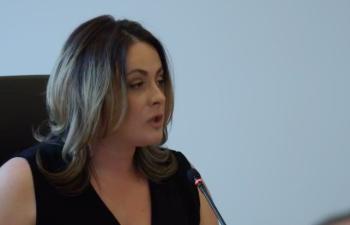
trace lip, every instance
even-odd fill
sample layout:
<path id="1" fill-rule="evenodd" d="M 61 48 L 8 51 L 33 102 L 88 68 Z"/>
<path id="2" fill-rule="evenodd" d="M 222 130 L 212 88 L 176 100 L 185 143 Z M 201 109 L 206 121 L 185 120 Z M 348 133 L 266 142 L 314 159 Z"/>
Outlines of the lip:
<path id="1" fill-rule="evenodd" d="M 159 114 L 155 115 L 148 120 L 148 121 L 151 125 L 152 127 L 157 128 L 161 128 L 163 125 L 163 121 L 164 115 L 162 114 Z"/>

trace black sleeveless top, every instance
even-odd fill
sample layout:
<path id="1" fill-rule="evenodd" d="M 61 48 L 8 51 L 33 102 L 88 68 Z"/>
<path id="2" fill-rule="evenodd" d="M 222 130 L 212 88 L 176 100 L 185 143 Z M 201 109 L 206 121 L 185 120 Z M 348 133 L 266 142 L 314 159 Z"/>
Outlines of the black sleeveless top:
<path id="1" fill-rule="evenodd" d="M 35 161 L 35 154 L 39 147 L 43 162 L 55 164 L 50 166 L 57 167 L 57 153 L 62 149 L 62 145 L 41 143 L 23 151 L 17 156 L 25 158 L 29 163 L 32 172 L 34 185 L 36 204 L 36 225 L 120 225 L 120 224 L 104 203 L 90 184 L 86 189 L 78 195 L 72 196 L 68 196 L 61 193 L 53 186 L 52 186 L 40 172 Z M 178 163 L 178 171 L 173 175 L 164 181 L 158 183 L 149 180 L 149 184 L 151 197 L 151 215 L 152 225 L 199 225 L 199 201 L 198 190 L 188 181 L 186 173 L 191 166 L 186 158 L 181 152 L 170 150 L 176 156 Z"/>

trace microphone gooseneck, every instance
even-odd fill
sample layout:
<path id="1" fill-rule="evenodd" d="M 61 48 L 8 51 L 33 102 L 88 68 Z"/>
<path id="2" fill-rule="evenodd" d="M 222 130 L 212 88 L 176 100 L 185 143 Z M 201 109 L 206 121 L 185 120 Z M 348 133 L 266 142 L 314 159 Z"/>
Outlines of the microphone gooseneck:
<path id="1" fill-rule="evenodd" d="M 225 225 L 227 225 L 226 224 L 220 213 L 214 203 L 209 193 L 207 188 L 202 179 L 199 173 L 196 169 L 192 168 L 187 171 L 187 176 L 190 182 L 200 189 L 199 190 L 203 193 L 203 194 L 208 202 L 216 217 L 220 223 L 220 224 Z"/>

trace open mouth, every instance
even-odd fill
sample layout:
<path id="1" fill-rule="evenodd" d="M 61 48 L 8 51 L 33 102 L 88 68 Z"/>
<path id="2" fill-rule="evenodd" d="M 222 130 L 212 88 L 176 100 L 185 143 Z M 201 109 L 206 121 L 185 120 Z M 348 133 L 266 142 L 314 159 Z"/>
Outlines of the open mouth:
<path id="1" fill-rule="evenodd" d="M 158 128 L 162 127 L 163 115 L 158 115 L 160 116 L 156 116 L 151 119 L 150 122 L 153 127 Z"/>
<path id="2" fill-rule="evenodd" d="M 157 123 L 161 121 L 163 116 L 157 116 L 153 118 L 153 121 Z"/>

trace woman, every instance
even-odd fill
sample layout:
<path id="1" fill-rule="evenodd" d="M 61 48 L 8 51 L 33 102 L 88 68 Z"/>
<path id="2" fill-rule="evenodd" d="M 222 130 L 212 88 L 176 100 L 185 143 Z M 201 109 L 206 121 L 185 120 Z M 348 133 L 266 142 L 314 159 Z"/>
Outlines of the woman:
<path id="1" fill-rule="evenodd" d="M 167 139 L 167 124 L 171 121 L 173 109 L 173 97 L 172 86 L 165 52 L 160 42 L 148 31 L 136 22 L 125 20 L 115 20 L 110 16 L 100 16 L 86 22 L 79 26 L 70 36 L 66 42 L 54 70 L 49 79 L 46 96 L 50 131 L 47 136 L 41 136 L 39 144 L 23 151 L 18 157 L 13 158 L 3 165 L 0 171 L 0 220 L 2 224 L 36 225 L 123 224 L 147 225 L 152 224 L 218 224 L 203 195 L 186 179 L 186 172 L 191 166 L 182 153 L 160 147 Z"/>

